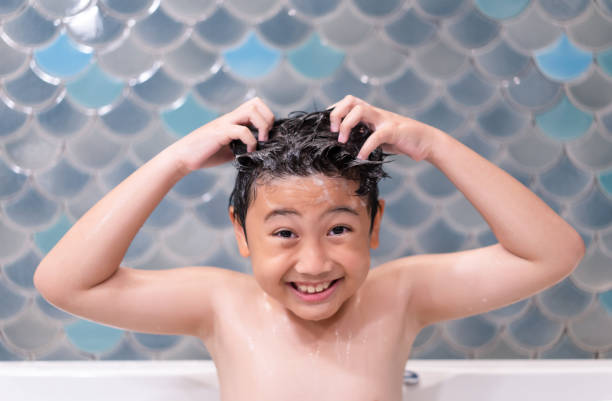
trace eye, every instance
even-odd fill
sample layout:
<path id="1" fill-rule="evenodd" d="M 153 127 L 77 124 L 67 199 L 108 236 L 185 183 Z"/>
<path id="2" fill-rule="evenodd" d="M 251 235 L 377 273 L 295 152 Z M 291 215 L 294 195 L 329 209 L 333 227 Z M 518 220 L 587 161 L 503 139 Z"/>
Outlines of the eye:
<path id="1" fill-rule="evenodd" d="M 352 231 L 349 227 L 340 225 L 332 228 L 330 231 L 334 236 L 344 234 L 349 232 Z"/>
<path id="2" fill-rule="evenodd" d="M 272 235 L 279 237 L 284 238 L 293 238 L 295 235 L 292 231 L 284 229 L 276 232 Z"/>

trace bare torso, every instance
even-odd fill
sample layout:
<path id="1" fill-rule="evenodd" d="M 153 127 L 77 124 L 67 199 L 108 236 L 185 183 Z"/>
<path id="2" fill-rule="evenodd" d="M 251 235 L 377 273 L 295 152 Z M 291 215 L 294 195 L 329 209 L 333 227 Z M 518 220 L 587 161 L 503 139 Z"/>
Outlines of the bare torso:
<path id="1" fill-rule="evenodd" d="M 407 289 L 399 287 L 391 271 L 381 267 L 370 271 L 365 283 L 334 317 L 319 326 L 301 320 L 261 290 L 252 276 L 236 274 L 232 288 L 226 291 L 227 297 L 219 302 L 214 334 L 204 341 L 215 362 L 218 371 L 223 401 L 330 400 L 397 401 L 401 399 L 403 370 L 413 341 L 419 329 L 410 319 L 405 306 L 398 301 L 405 298 Z"/>

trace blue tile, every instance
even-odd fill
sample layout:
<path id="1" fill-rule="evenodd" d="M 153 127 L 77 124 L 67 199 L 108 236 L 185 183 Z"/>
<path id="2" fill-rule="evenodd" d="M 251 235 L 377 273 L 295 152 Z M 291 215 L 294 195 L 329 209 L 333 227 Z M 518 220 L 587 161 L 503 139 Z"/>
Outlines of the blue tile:
<path id="1" fill-rule="evenodd" d="M 196 216 L 202 220 L 205 223 L 216 229 L 227 228 L 231 226 L 228 214 L 228 194 L 222 191 L 217 191 L 211 198 L 198 205 L 195 210 Z"/>
<path id="2" fill-rule="evenodd" d="M 143 82 L 137 84 L 132 87 L 135 94 L 144 101 L 156 105 L 170 105 L 183 95 L 185 88 L 181 83 L 169 77 L 162 67 L 152 76 Z"/>
<path id="3" fill-rule="evenodd" d="M 419 46 L 428 42 L 436 36 L 436 25 L 420 16 L 412 7 L 398 19 L 388 24 L 385 24 L 385 31 L 394 41 L 402 45 L 411 46 Z"/>
<path id="4" fill-rule="evenodd" d="M 264 98 L 265 102 L 270 101 L 279 105 L 288 106 L 297 103 L 309 95 L 309 87 L 301 77 L 297 76 L 296 72 L 286 63 L 282 63 L 279 67 L 266 76 L 264 80 L 257 86 L 257 93 Z M 283 82 L 283 85 L 279 85 L 278 82 Z"/>
<path id="5" fill-rule="evenodd" d="M 344 52 L 333 48 L 322 43 L 318 34 L 315 31 L 307 42 L 298 48 L 290 51 L 287 54 L 288 59 L 295 69 L 303 75 L 309 78 L 319 79 L 331 76 L 338 68 L 344 60 Z"/>
<path id="6" fill-rule="evenodd" d="M 562 81 L 570 81 L 578 77 L 588 70 L 592 62 L 593 57 L 591 53 L 580 49 L 573 45 L 564 33 L 556 42 L 549 46 L 535 52 L 535 61 L 538 67 L 544 74 L 552 79 Z"/>
<path id="7" fill-rule="evenodd" d="M 34 242 L 38 248 L 43 254 L 47 254 L 56 244 L 67 232 L 72 226 L 71 222 L 67 218 L 65 215 L 61 215 L 58 221 L 51 227 L 43 231 L 38 232 L 34 234 Z"/>
<path id="8" fill-rule="evenodd" d="M 15 132 L 22 127 L 25 122 L 27 118 L 27 115 L 19 111 L 13 109 L 9 107 L 0 99 L 0 137 L 7 136 Z"/>
<path id="9" fill-rule="evenodd" d="M 195 199 L 203 197 L 215 184 L 218 178 L 217 176 L 209 172 L 201 170 L 197 170 L 190 173 L 180 180 L 173 188 L 171 192 L 172 193 L 186 199 Z"/>
<path id="10" fill-rule="evenodd" d="M 561 84 L 550 80 L 540 73 L 538 69 L 530 65 L 526 71 L 519 76 L 513 78 L 509 83 L 507 90 L 511 98 L 517 103 L 522 106 L 533 109 L 539 109 L 547 106 L 558 98 L 561 91 Z"/>
<path id="11" fill-rule="evenodd" d="M 158 351 L 162 351 L 167 350 L 178 343 L 181 337 L 170 335 L 159 335 L 143 333 L 134 333 L 133 335 L 136 341 L 140 344 L 152 350 Z"/>
<path id="12" fill-rule="evenodd" d="M 15 261 L 10 263 L 5 266 L 3 271 L 11 281 L 17 285 L 26 289 L 34 289 L 33 278 L 34 273 L 41 260 L 41 259 L 37 254 L 32 251 L 30 251 Z"/>
<path id="13" fill-rule="evenodd" d="M 49 223 L 55 215 L 58 207 L 56 203 L 44 197 L 37 191 L 33 189 L 28 189 L 25 193 L 21 194 L 18 198 L 6 203 L 4 209 L 7 217 L 17 224 L 26 227 L 40 226 Z"/>
<path id="14" fill-rule="evenodd" d="M 178 108 L 162 112 L 162 118 L 165 124 L 178 136 L 183 136 L 216 118 L 218 114 L 211 110 L 205 108 L 196 102 L 191 94 L 186 97 L 186 100 Z"/>
<path id="15" fill-rule="evenodd" d="M 608 76 L 612 77 L 612 48 L 599 52 L 596 57 L 597 63 L 603 72 L 605 72 Z"/>
<path id="16" fill-rule="evenodd" d="M 246 40 L 241 43 L 236 47 L 227 50 L 223 52 L 225 61 L 231 70 L 236 74 L 245 78 L 258 78 L 263 76 L 273 70 L 280 60 L 280 52 L 266 45 L 260 41 L 255 33 L 251 33 Z"/>
<path id="17" fill-rule="evenodd" d="M 88 320 L 79 319 L 73 323 L 67 324 L 64 327 L 68 340 L 80 350 L 89 353 L 99 353 L 109 351 L 118 345 L 123 336 L 124 332 L 115 328 L 93 322 Z"/>
<path id="18" fill-rule="evenodd" d="M 9 96 L 21 105 L 35 107 L 43 105 L 56 97 L 59 92 L 59 87 L 43 80 L 31 69 L 27 69 L 22 75 L 9 81 L 5 82 L 5 90 Z"/>
<path id="19" fill-rule="evenodd" d="M 453 15 L 460 11 L 462 7 L 465 2 L 464 0 L 417 0 L 419 6 L 426 12 L 434 16 L 439 17 L 448 17 Z"/>
<path id="20" fill-rule="evenodd" d="M 247 93 L 247 85 L 236 79 L 222 69 L 221 69 L 205 81 L 200 83 L 194 87 L 195 92 L 203 99 L 212 104 L 224 105 L 237 105 L 243 102 Z"/>
<path id="21" fill-rule="evenodd" d="M 148 9 L 152 4 L 155 0 L 132 0 L 128 1 L 120 0 L 100 0 L 101 3 L 113 11 L 120 14 L 129 15 L 138 14 Z"/>
<path id="22" fill-rule="evenodd" d="M 9 21 L 3 24 L 3 30 L 12 40 L 22 46 L 29 47 L 39 46 L 51 41 L 57 32 L 58 28 L 54 23 L 54 21 L 44 18 L 35 8 L 30 6 L 21 14 L 16 18 Z"/>
<path id="23" fill-rule="evenodd" d="M 303 22 L 289 13 L 287 9 L 283 8 L 273 17 L 259 24 L 258 29 L 262 37 L 270 43 L 278 47 L 291 47 L 295 46 L 303 40 L 311 31 L 311 26 Z"/>
<path id="24" fill-rule="evenodd" d="M 509 78 L 518 74 L 528 66 L 530 58 L 516 51 L 504 41 L 502 41 L 492 49 L 476 57 L 477 64 L 487 72 L 497 78 Z"/>
<path id="25" fill-rule="evenodd" d="M 123 22 L 111 16 L 96 6 L 92 6 L 71 18 L 67 23 L 68 33 L 76 42 L 90 46 L 99 46 L 106 45 L 118 39 L 124 33 L 126 26 Z"/>
<path id="26" fill-rule="evenodd" d="M 570 278 L 566 278 L 553 286 L 538 294 L 538 296 L 544 306 L 552 313 L 563 318 L 569 318 L 577 316 L 583 312 L 591 303 L 593 298 L 593 294 L 580 289 L 573 282 Z"/>
<path id="27" fill-rule="evenodd" d="M 496 137 L 507 137 L 515 134 L 522 130 L 526 123 L 527 122 L 524 115 L 518 113 L 511 108 L 503 101 L 498 101 L 498 102 L 478 116 L 477 121 L 481 128 L 489 134 Z"/>
<path id="28" fill-rule="evenodd" d="M 561 140 L 569 140 L 577 138 L 584 134 L 589 128 L 593 121 L 593 116 L 575 107 L 565 95 L 556 106 L 549 110 L 535 116 L 535 120 L 538 127 L 545 133 L 554 139 Z"/>
<path id="29" fill-rule="evenodd" d="M 572 197 L 584 190 L 591 181 L 591 176 L 590 172 L 582 170 L 575 166 L 564 153 L 561 158 L 547 171 L 540 175 L 540 181 L 543 187 L 550 192 L 558 196 L 567 197 Z"/>
<path id="30" fill-rule="evenodd" d="M 608 312 L 612 317 L 612 290 L 608 290 L 610 291 L 606 291 L 599 294 L 598 297 L 600 303 Z"/>
<path id="31" fill-rule="evenodd" d="M 483 13 L 492 18 L 499 19 L 506 19 L 514 17 L 521 13 L 529 3 L 529 0 L 516 0 L 512 1 L 496 0 L 475 0 L 475 4 Z"/>
<path id="32" fill-rule="evenodd" d="M 121 95 L 124 85 L 121 81 L 111 77 L 99 68 L 95 63 L 86 73 L 73 82 L 66 83 L 67 92 L 73 100 L 83 106 L 89 108 L 99 108 L 113 102 Z"/>
<path id="33" fill-rule="evenodd" d="M 581 224 L 589 228 L 596 229 L 603 229 L 611 224 L 612 224 L 612 200 L 604 195 L 596 185 L 587 197 L 577 202 L 571 207 L 572 213 Z"/>
<path id="34" fill-rule="evenodd" d="M 213 15 L 195 25 L 194 30 L 201 38 L 214 45 L 228 45 L 237 42 L 243 35 L 246 31 L 247 28 L 243 22 L 236 18 L 222 7 L 220 7 Z"/>
<path id="35" fill-rule="evenodd" d="M 520 344 L 526 347 L 542 347 L 547 346 L 557 339 L 561 334 L 563 330 L 563 326 L 560 322 L 553 321 L 541 313 L 541 312 L 536 306 L 532 306 L 525 315 L 513 322 L 508 327 L 510 332 Z"/>
<path id="36" fill-rule="evenodd" d="M 479 347 L 484 346 L 495 338 L 499 330 L 498 330 L 497 326 L 481 316 L 473 316 L 468 318 L 453 320 L 445 323 L 446 330 L 453 340 L 464 347 Z"/>
<path id="37" fill-rule="evenodd" d="M 466 48 L 471 49 L 482 47 L 498 36 L 500 28 L 498 23 L 485 16 L 476 9 L 472 9 L 458 21 L 454 23 L 449 27 L 449 31 L 454 39 Z"/>
<path id="38" fill-rule="evenodd" d="M 64 158 L 60 162 L 51 169 L 37 176 L 37 181 L 42 188 L 48 193 L 59 198 L 72 198 L 80 193 L 91 178 L 89 174 L 84 173 L 69 163 Z"/>
<path id="39" fill-rule="evenodd" d="M 464 245 L 467 239 L 468 239 L 466 234 L 458 231 L 452 227 L 444 220 L 440 218 L 436 220 L 436 222 L 423 231 L 418 234 L 418 242 L 425 253 L 443 253 L 459 251 Z"/>
<path id="40" fill-rule="evenodd" d="M 0 4 L 0 15 L 5 15 L 10 14 L 18 10 L 23 7 L 25 7 L 28 2 L 26 1 L 28 0 L 3 0 Z"/>
<path id="41" fill-rule="evenodd" d="M 184 209 L 180 203 L 167 197 L 160 202 L 146 221 L 145 223 L 145 227 L 160 228 L 170 226 L 179 220 L 184 213 Z"/>
<path id="42" fill-rule="evenodd" d="M 45 131 L 57 137 L 66 137 L 74 134 L 81 130 L 89 121 L 89 117 L 75 107 L 67 97 L 64 97 L 59 103 L 55 104 L 48 108 L 39 112 L 36 116 L 39 124 Z"/>
<path id="43" fill-rule="evenodd" d="M 585 11 L 591 1 L 587 0 L 580 0 L 564 1 L 560 2 L 556 0 L 539 0 L 540 7 L 549 15 L 555 19 L 563 21 L 575 18 Z"/>
<path id="44" fill-rule="evenodd" d="M 334 102 L 340 100 L 349 94 L 364 99 L 368 97 L 371 92 L 371 86 L 367 83 L 363 82 L 344 66 L 341 66 L 329 81 L 325 82 L 322 86 L 322 89 L 326 96 Z"/>
<path id="45" fill-rule="evenodd" d="M 607 171 L 602 172 L 598 175 L 598 179 L 600 184 L 602 188 L 606 193 L 612 197 L 612 169 Z M 612 158 L 612 156 L 609 157 Z"/>
<path id="46" fill-rule="evenodd" d="M 586 79 L 574 84 L 569 84 L 569 92 L 578 105 L 589 110 L 597 111 L 606 109 L 610 105 L 612 104 L 612 80 L 601 73 L 600 69 L 593 69 Z"/>
<path id="47" fill-rule="evenodd" d="M 291 0 L 291 4 L 298 10 L 302 13 L 308 15 L 308 16 L 319 17 L 326 15 L 337 9 L 338 5 L 340 4 L 341 0 Z"/>
<path id="48" fill-rule="evenodd" d="M 63 0 L 59 1 L 55 0 L 37 0 L 37 6 L 41 8 L 48 13 L 58 17 L 65 17 L 74 15 L 82 11 L 92 3 L 88 0 Z"/>
<path id="49" fill-rule="evenodd" d="M 141 228 L 138 232 L 130 244 L 124 258 L 129 264 L 133 260 L 137 259 L 141 257 L 150 249 L 155 245 L 155 238 L 149 233 Z"/>
<path id="50" fill-rule="evenodd" d="M 6 260 L 10 260 L 15 257 L 18 256 L 22 249 L 27 243 L 28 238 L 24 232 L 4 224 L 4 222 L 0 219 L 0 258 Z M 0 267 L 0 273 L 2 270 Z"/>
<path id="51" fill-rule="evenodd" d="M 360 0 L 353 0 L 354 2 L 361 11 L 369 16 L 378 17 L 384 16 L 389 14 L 396 10 L 401 3 L 400 0 L 380 0 L 376 1 Z"/>
<path id="52" fill-rule="evenodd" d="M 426 109 L 416 115 L 416 119 L 420 121 L 438 128 L 447 133 L 451 133 L 460 127 L 465 121 L 465 117 L 461 114 L 450 108 L 445 100 L 440 99 Z"/>
<path id="53" fill-rule="evenodd" d="M 133 28 L 133 32 L 142 42 L 155 49 L 171 44 L 181 37 L 184 33 L 186 27 L 173 19 L 165 13 L 162 7 L 158 7 L 151 15 L 137 22 Z"/>
<path id="54" fill-rule="evenodd" d="M 417 74 L 411 69 L 407 69 L 400 77 L 384 85 L 384 89 L 389 98 L 397 103 L 408 106 L 415 106 L 421 104 L 424 100 L 428 98 L 432 89 L 432 85 Z"/>
<path id="55" fill-rule="evenodd" d="M 87 67 L 92 57 L 91 52 L 84 52 L 78 49 L 75 45 L 65 34 L 61 34 L 52 44 L 35 52 L 34 57 L 39 67 L 50 75 L 61 77 L 68 77 L 77 74 Z"/>
<path id="56" fill-rule="evenodd" d="M 428 219 L 433 211 L 433 207 L 430 203 L 419 198 L 410 190 L 406 190 L 401 198 L 388 204 L 385 212 L 392 221 L 397 224 L 410 227 L 416 227 Z"/>
<path id="57" fill-rule="evenodd" d="M 429 165 L 417 174 L 416 181 L 421 189 L 431 196 L 437 198 L 443 198 L 448 197 L 456 193 L 457 189 L 449 179 L 438 169 L 433 166 Z"/>
<path id="58" fill-rule="evenodd" d="M 490 83 L 486 81 L 478 74 L 474 70 L 470 70 L 455 82 L 448 84 L 447 89 L 452 98 L 465 106 L 472 107 L 478 106 L 484 103 L 490 98 L 493 93 L 494 88 Z"/>
<path id="59" fill-rule="evenodd" d="M 0 319 L 6 319 L 18 314 L 22 309 L 26 302 L 26 297 L 18 293 L 6 286 L 2 279 L 0 281 L 0 298 L 2 301 L 0 304 Z"/>

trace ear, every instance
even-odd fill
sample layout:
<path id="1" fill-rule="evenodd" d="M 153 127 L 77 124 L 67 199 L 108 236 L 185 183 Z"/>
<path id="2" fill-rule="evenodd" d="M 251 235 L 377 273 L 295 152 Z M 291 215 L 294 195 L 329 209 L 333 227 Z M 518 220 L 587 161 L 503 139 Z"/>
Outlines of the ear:
<path id="1" fill-rule="evenodd" d="M 230 220 L 231 220 L 234 230 L 235 235 L 237 242 L 238 248 L 241 255 L 246 258 L 250 256 L 250 254 L 246 238 L 245 233 L 242 226 L 239 222 L 235 215 L 233 206 L 230 206 L 228 211 Z"/>
<path id="2" fill-rule="evenodd" d="M 380 225 L 384 211 L 385 203 L 384 199 L 379 199 L 378 204 L 379 208 L 375 217 L 374 220 L 370 237 L 370 249 L 376 249 L 379 245 L 379 235 Z"/>

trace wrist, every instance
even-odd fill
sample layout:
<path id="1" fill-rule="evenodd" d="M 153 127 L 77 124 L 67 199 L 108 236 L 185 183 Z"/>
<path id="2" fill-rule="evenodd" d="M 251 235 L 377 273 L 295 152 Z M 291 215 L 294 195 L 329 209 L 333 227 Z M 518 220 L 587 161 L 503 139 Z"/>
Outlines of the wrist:
<path id="1" fill-rule="evenodd" d="M 426 135 L 429 139 L 428 143 L 429 151 L 427 156 L 425 160 L 435 165 L 439 162 L 445 153 L 448 144 L 451 137 L 443 131 L 437 128 L 430 126 L 426 126 L 428 131 Z"/>
<path id="2" fill-rule="evenodd" d="M 180 151 L 172 145 L 170 145 L 159 153 L 155 158 L 167 166 L 168 169 L 170 169 L 170 176 L 177 182 L 184 177 L 190 173 L 191 171 L 184 162 L 180 155 Z"/>

